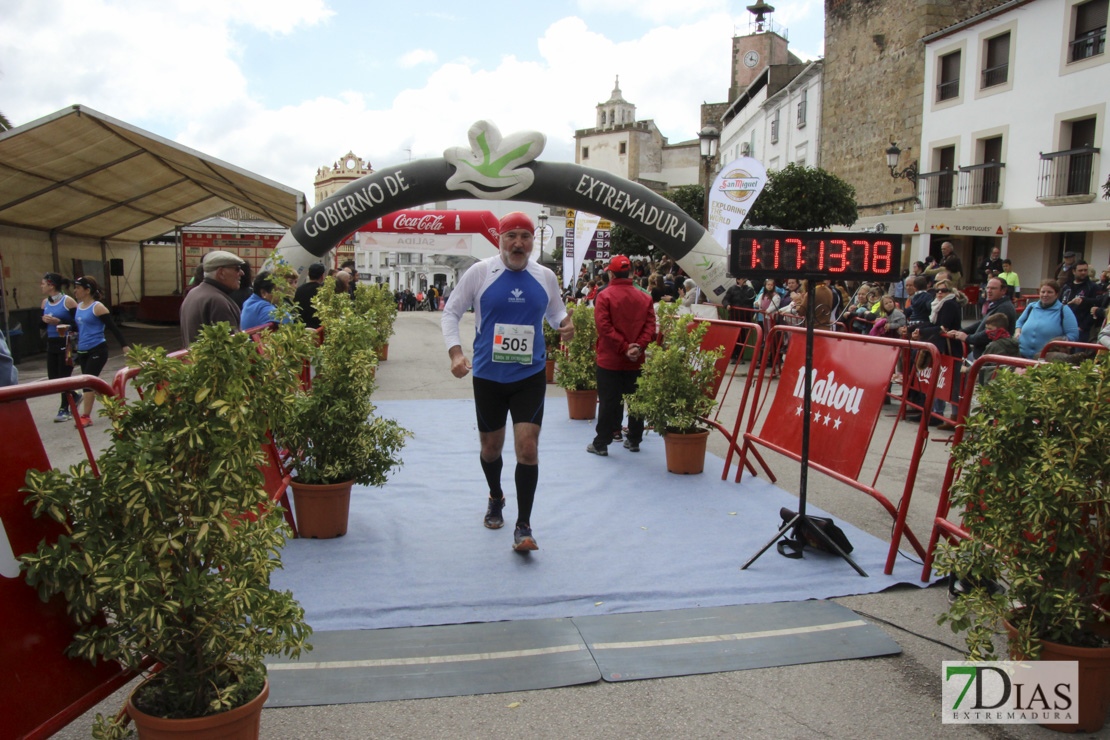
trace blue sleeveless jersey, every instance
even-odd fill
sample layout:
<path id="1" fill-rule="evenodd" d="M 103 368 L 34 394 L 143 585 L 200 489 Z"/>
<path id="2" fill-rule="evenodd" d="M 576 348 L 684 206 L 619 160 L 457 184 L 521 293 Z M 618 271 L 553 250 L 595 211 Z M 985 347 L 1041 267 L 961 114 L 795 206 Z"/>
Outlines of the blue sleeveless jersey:
<path id="1" fill-rule="evenodd" d="M 54 316 L 59 319 L 61 323 L 69 325 L 72 330 L 75 319 L 74 313 L 65 306 L 65 297 L 59 294 L 57 303 L 52 303 L 49 297 L 46 301 L 46 305 L 43 311 L 44 315 Z M 59 338 L 56 324 L 47 324 L 47 336 L 51 338 Z"/>
<path id="2" fill-rule="evenodd" d="M 525 269 L 518 271 L 508 270 L 499 255 L 495 255 L 472 266 L 462 277 L 448 300 L 441 322 L 447 348 L 460 344 L 458 322 L 470 307 L 474 308 L 476 333 L 472 360 L 474 377 L 506 383 L 525 379 L 539 371 L 546 360 L 542 321 L 546 318 L 551 326 L 557 327 L 567 315 L 561 300 L 557 278 L 551 270 L 530 261 Z M 498 324 L 520 325 L 533 327 L 531 363 L 494 361 L 495 330 Z"/>
<path id="3" fill-rule="evenodd" d="M 98 302 L 94 301 L 88 308 L 76 307 L 76 321 L 79 333 L 77 351 L 85 351 L 93 348 L 106 341 L 104 334 L 105 325 L 102 319 L 94 314 L 94 309 Z"/>

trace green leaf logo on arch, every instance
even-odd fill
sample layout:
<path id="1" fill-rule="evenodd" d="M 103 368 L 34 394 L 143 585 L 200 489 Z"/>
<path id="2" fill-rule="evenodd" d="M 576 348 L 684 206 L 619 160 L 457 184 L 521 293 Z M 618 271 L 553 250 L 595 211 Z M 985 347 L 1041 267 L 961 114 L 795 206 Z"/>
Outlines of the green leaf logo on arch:
<path id="1" fill-rule="evenodd" d="M 470 148 L 454 147 L 444 150 L 444 158 L 456 171 L 446 182 L 448 190 L 463 190 L 478 198 L 496 200 L 508 199 L 530 188 L 535 178 L 532 170 L 523 166 L 538 157 L 545 147 L 546 139 L 542 133 L 533 131 L 519 132 L 503 138 L 499 130 L 492 122 L 482 120 L 472 125 L 468 132 Z"/>

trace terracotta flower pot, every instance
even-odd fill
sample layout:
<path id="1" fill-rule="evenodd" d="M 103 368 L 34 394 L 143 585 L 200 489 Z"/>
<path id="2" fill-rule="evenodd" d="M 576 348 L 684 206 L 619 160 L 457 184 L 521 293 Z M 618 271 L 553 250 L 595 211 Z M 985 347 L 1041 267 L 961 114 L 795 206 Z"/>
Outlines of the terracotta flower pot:
<path id="1" fill-rule="evenodd" d="M 577 390 L 566 390 L 568 404 L 569 418 L 572 420 L 591 420 L 595 418 L 597 403 L 597 391 L 593 390 L 575 391 Z"/>
<path id="2" fill-rule="evenodd" d="M 680 474 L 699 474 L 703 471 L 709 431 L 701 431 L 693 433 L 686 434 L 667 432 L 664 437 L 667 468 L 669 472 Z"/>
<path id="3" fill-rule="evenodd" d="M 389 344 L 388 342 L 380 348 L 378 355 L 379 355 L 379 361 L 387 361 L 388 355 Z"/>
<path id="4" fill-rule="evenodd" d="M 1039 661 L 1078 661 L 1078 688 L 1077 692 L 1078 724 L 1042 724 L 1049 729 L 1065 732 L 1096 732 L 1106 724 L 1108 711 L 1110 707 L 1110 648 L 1075 647 L 1045 640 L 1040 640 L 1042 646 Z M 1007 620 L 1004 624 L 1010 639 L 1016 635 L 1016 629 Z M 1095 631 L 1105 635 L 1110 632 L 1105 625 L 1098 625 L 1105 629 Z M 1011 655 L 1014 660 L 1021 660 L 1023 656 Z"/>
<path id="5" fill-rule="evenodd" d="M 305 538 L 334 538 L 347 534 L 350 498 L 353 481 L 348 481 L 336 484 L 320 485 L 300 483 L 294 479 L 290 484 L 293 497 L 293 506 L 299 536 Z"/>
<path id="6" fill-rule="evenodd" d="M 545 364 L 546 380 L 546 384 L 554 384 L 555 359 L 547 359 Z"/>
<path id="7" fill-rule="evenodd" d="M 192 719 L 168 719 L 145 714 L 133 704 L 134 691 L 127 701 L 127 711 L 135 725 L 140 740 L 204 740 L 209 738 L 223 740 L 258 740 L 260 733 L 260 717 L 263 706 L 269 695 L 269 684 L 267 680 L 258 696 L 247 704 L 218 714 Z"/>

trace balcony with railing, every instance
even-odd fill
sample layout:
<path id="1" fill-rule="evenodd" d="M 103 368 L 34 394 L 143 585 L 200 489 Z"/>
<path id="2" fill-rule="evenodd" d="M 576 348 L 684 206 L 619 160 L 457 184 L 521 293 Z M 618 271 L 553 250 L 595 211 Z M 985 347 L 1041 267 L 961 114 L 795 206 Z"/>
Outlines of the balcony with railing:
<path id="1" fill-rule="evenodd" d="M 1041 153 L 1037 201 L 1047 205 L 1060 205 L 1092 202 L 1097 196 L 1098 184 L 1095 180 L 1098 172 L 1098 157 L 1100 150 L 1094 147 L 1081 147 L 1073 149 L 1049 153 Z"/>
<path id="2" fill-rule="evenodd" d="M 937 103 L 955 98 L 959 95 L 959 78 L 954 79 L 942 82 L 937 85 Z"/>
<path id="3" fill-rule="evenodd" d="M 1008 62 L 982 70 L 982 88 L 984 89 L 1006 83 L 1008 79 Z"/>
<path id="4" fill-rule="evenodd" d="M 919 174 L 919 198 L 921 202 L 921 207 L 925 209 L 950 208 L 954 206 L 955 181 L 957 173 L 955 170 L 947 169 L 929 173 Z"/>
<path id="5" fill-rule="evenodd" d="M 959 168 L 958 207 L 1000 207 L 1000 191 L 1002 171 L 1006 164 L 991 162 Z"/>
<path id="6" fill-rule="evenodd" d="M 1069 62 L 1077 62 L 1101 54 L 1105 53 L 1106 27 L 1104 26 L 1079 35 L 1069 43 Z"/>

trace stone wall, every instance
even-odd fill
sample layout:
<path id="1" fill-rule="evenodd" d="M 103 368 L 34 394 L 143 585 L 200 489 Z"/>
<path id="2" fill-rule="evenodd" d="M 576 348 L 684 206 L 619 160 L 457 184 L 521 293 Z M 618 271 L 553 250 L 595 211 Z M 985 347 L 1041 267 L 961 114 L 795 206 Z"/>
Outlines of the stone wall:
<path id="1" fill-rule="evenodd" d="M 916 196 L 914 184 L 905 179 L 892 180 L 886 163 L 885 150 L 894 140 L 903 151 L 898 170 L 921 158 L 920 143 L 925 51 L 922 37 L 996 5 L 998 0 L 826 0 L 824 83 L 822 97 L 822 139 L 820 166 L 855 186 L 861 216 L 884 214 L 891 205 L 906 204 Z"/>

